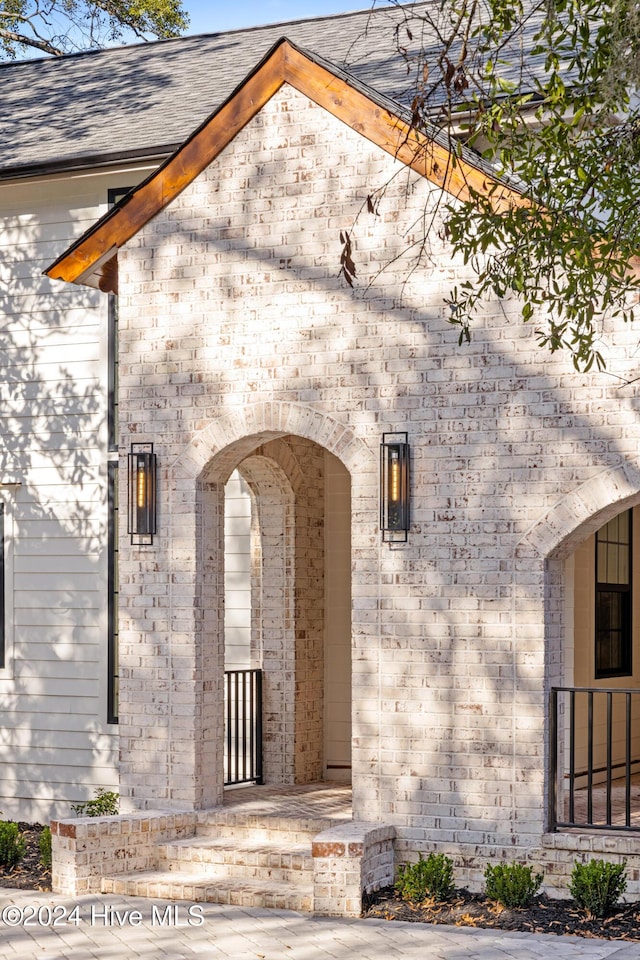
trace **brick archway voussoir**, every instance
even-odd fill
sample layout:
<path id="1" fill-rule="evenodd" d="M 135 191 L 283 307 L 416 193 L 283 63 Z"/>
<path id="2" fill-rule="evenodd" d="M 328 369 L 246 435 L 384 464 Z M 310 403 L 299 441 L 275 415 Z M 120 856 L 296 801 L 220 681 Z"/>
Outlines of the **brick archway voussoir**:
<path id="1" fill-rule="evenodd" d="M 570 555 L 577 546 L 619 512 L 640 502 L 640 458 L 635 458 L 594 476 L 566 495 L 543 515 L 527 532 L 515 548 L 517 558 L 562 559 Z"/>
<path id="2" fill-rule="evenodd" d="M 244 456 L 248 456 L 258 445 L 288 434 L 300 436 L 315 442 L 336 456 L 352 474 L 366 466 L 371 467 L 374 456 L 370 448 L 347 427 L 332 417 L 302 404 L 269 401 L 251 406 L 243 410 L 223 414 L 200 431 L 173 464 L 173 471 L 194 479 L 200 477 L 213 460 L 223 456 L 225 460 L 219 460 L 216 472 L 222 480 L 227 469 L 229 473 Z"/>

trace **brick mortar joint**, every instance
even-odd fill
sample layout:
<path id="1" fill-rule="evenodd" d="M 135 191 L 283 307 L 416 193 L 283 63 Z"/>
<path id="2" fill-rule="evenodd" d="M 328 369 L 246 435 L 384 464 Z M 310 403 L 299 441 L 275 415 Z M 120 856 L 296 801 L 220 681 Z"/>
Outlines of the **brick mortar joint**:
<path id="1" fill-rule="evenodd" d="M 132 814 L 113 817 L 103 817 L 51 820 L 51 835 L 79 839 L 86 839 L 101 836 L 126 837 L 133 836 L 139 841 L 141 832 L 152 834 L 169 830 L 182 830 L 186 826 L 192 826 L 195 833 L 196 821 L 195 814 L 186 813 L 161 813 L 156 815 L 146 812 L 138 814 Z"/>
<path id="2" fill-rule="evenodd" d="M 630 835 L 610 834 L 579 834 L 547 833 L 542 836 L 541 841 L 542 848 L 579 854 L 584 853 L 595 853 L 608 854 L 612 856 L 631 856 L 640 859 L 640 853 L 637 846 L 637 834 Z"/>
<path id="3" fill-rule="evenodd" d="M 392 847 L 396 834 L 395 827 L 383 824 L 355 821 L 348 824 L 342 824 L 336 827 L 323 831 L 312 840 L 312 857 L 317 858 L 362 858 L 370 852 L 372 847 L 387 843 Z"/>

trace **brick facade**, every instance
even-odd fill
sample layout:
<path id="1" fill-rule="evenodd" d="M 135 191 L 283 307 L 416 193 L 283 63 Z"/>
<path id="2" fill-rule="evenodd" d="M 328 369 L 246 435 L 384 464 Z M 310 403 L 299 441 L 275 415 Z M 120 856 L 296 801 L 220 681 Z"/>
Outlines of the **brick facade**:
<path id="1" fill-rule="evenodd" d="M 286 85 L 203 173 L 119 252 L 123 453 L 129 441 L 153 441 L 161 464 L 159 533 L 152 548 L 121 547 L 121 791 L 132 805 L 197 810 L 221 800 L 222 546 L 223 486 L 232 469 L 245 464 L 264 502 L 264 529 L 294 517 L 295 588 L 285 602 L 287 571 L 273 567 L 275 601 L 294 605 L 294 622 L 280 611 L 269 642 L 291 644 L 281 660 L 281 727 L 293 722 L 304 748 L 277 777 L 314 778 L 322 763 L 322 471 L 319 452 L 327 449 L 344 464 L 351 477 L 353 797 L 355 819 L 394 826 L 402 857 L 442 845 L 474 881 L 484 860 L 498 851 L 524 857 L 541 847 L 546 828 L 549 685 L 567 676 L 563 559 L 572 548 L 624 505 L 640 501 L 638 394 L 604 373 L 577 374 L 565 357 L 540 352 L 533 325 L 521 325 L 516 302 L 490 303 L 465 348 L 447 323 L 443 297 L 467 275 L 438 236 L 438 221 L 422 217 L 433 187 Z M 383 546 L 378 528 L 378 445 L 386 430 L 407 430 L 412 450 L 412 525 L 407 545 Z M 358 284 L 353 292 L 338 275 L 339 233 L 353 225 Z M 633 371 L 634 333 L 625 328 L 612 337 L 609 368 L 626 376 Z M 429 255 L 414 272 L 411 250 L 429 222 Z M 386 183 L 376 216 L 365 213 L 367 195 Z M 270 499 L 260 458 L 278 479 L 279 493 Z M 295 720 L 286 714 L 290 690 L 295 690 Z"/>

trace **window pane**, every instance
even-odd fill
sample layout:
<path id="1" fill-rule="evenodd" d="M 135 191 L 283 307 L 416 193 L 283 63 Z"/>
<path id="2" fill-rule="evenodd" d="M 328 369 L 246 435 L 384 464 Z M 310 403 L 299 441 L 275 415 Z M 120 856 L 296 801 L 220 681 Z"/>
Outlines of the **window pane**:
<path id="1" fill-rule="evenodd" d="M 618 561 L 618 578 L 617 582 L 621 584 L 628 584 L 630 581 L 629 558 L 629 548 L 626 544 L 619 548 Z"/>
<path id="2" fill-rule="evenodd" d="M 596 580 L 600 583 L 607 583 L 606 546 L 607 545 L 598 541 L 596 545 L 597 555 L 597 561 Z"/>
<path id="3" fill-rule="evenodd" d="M 630 596 L 628 591 L 598 590 L 596 598 L 596 676 L 618 675 L 630 673 Z"/>
<path id="4" fill-rule="evenodd" d="M 596 535 L 595 677 L 631 675 L 631 510 L 619 514 L 601 528 Z"/>
<path id="5" fill-rule="evenodd" d="M 596 535 L 596 574 L 597 582 L 603 584 L 630 584 L 630 525 L 631 511 L 626 511 L 601 528 Z"/>
<path id="6" fill-rule="evenodd" d="M 605 525 L 603 533 L 604 533 L 604 539 L 608 541 L 616 541 L 618 538 L 618 527 L 619 515 L 615 517 Z"/>

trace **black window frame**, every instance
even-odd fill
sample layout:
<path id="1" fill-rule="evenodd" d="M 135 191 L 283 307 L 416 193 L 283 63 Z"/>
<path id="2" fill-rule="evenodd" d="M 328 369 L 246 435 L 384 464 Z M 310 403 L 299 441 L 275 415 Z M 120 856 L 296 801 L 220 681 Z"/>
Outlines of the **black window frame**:
<path id="1" fill-rule="evenodd" d="M 595 680 L 631 676 L 633 667 L 632 658 L 632 635 L 633 534 L 633 520 L 632 509 L 624 511 L 615 518 L 619 522 L 624 517 L 627 523 L 626 540 L 612 539 L 608 534 L 610 522 L 604 525 L 595 535 L 595 629 L 594 668 Z M 608 550 L 612 548 L 627 548 L 627 582 L 621 582 L 617 579 L 598 580 L 601 568 L 599 561 L 599 551 L 601 547 Z M 611 633 L 619 633 L 618 654 L 617 659 L 611 655 Z M 617 620 L 619 625 L 613 631 L 609 626 L 612 620 Z M 609 649 L 605 656 L 605 642 Z M 601 666 L 607 660 L 609 666 Z"/>
<path id="2" fill-rule="evenodd" d="M 118 565 L 118 462 L 114 460 L 107 463 L 108 477 L 108 635 L 107 657 L 108 661 L 107 706 L 107 722 L 118 724 L 119 686 L 118 658 L 119 636 L 118 597 L 119 588 Z"/>
<path id="3" fill-rule="evenodd" d="M 107 476 L 108 518 L 108 609 L 107 613 L 108 631 L 107 660 L 108 668 L 107 691 L 107 722 L 117 724 L 119 720 L 119 675 L 118 671 L 119 625 L 118 609 L 119 591 L 118 564 L 118 441 L 118 304 L 116 295 L 109 293 L 108 304 L 108 368 L 107 383 L 108 391 L 107 414 L 108 453 Z M 108 189 L 108 205 L 111 209 L 130 191 L 131 187 Z"/>
<path id="4" fill-rule="evenodd" d="M 118 352 L 118 309 L 117 296 L 109 293 L 108 300 L 108 403 L 107 416 L 108 438 L 108 451 L 113 453 L 118 451 L 118 367 L 119 363 Z M 110 209 L 131 191 L 131 186 L 121 188 L 112 188 L 108 190 L 108 204 Z"/>

